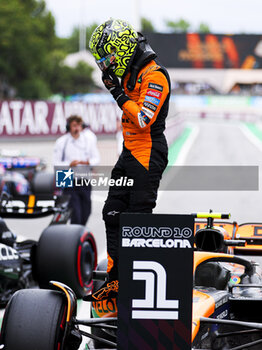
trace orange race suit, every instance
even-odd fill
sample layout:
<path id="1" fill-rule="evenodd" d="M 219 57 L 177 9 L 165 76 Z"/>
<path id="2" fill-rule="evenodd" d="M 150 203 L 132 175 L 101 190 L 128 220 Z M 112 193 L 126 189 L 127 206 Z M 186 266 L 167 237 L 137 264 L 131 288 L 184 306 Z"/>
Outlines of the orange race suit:
<path id="1" fill-rule="evenodd" d="M 122 80 L 122 85 L 125 95 L 125 102 L 120 106 L 123 110 L 122 121 L 124 143 L 123 150 L 115 166 L 112 171 L 111 178 L 118 179 L 125 176 L 134 180 L 134 184 L 132 187 L 124 186 L 120 187 L 114 186 L 110 186 L 108 196 L 103 209 L 103 217 L 106 226 L 108 257 L 108 264 L 109 280 L 117 279 L 118 273 L 118 257 L 119 223 L 119 216 L 121 212 L 136 212 L 151 213 L 156 204 L 157 192 L 162 174 L 167 164 L 167 156 L 168 152 L 167 143 L 164 135 L 165 125 L 165 120 L 168 114 L 168 110 L 170 91 L 170 83 L 168 74 L 165 68 L 159 64 L 153 59 L 142 67 L 138 73 L 134 86 L 132 90 L 128 89 L 128 84 L 130 77 L 130 71 Z"/>

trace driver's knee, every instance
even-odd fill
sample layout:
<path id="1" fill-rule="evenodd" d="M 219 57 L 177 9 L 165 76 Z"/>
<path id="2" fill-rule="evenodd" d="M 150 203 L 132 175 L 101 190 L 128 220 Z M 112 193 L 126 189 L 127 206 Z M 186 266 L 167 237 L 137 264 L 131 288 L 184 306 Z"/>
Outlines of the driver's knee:
<path id="1" fill-rule="evenodd" d="M 119 219 L 120 213 L 124 212 L 127 208 L 127 204 L 123 201 L 120 199 L 108 199 L 105 203 L 104 207 L 103 208 L 103 219 L 106 225 L 111 226 L 118 226 L 119 224 Z"/>

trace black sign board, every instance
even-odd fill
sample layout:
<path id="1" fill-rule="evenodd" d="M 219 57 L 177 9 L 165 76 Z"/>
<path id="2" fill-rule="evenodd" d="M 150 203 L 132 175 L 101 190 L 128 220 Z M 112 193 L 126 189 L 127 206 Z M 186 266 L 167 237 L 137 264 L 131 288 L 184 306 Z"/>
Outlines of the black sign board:
<path id="1" fill-rule="evenodd" d="M 117 342 L 119 350 L 141 350 L 176 349 L 191 350 L 192 295 L 193 267 L 194 217 L 190 215 L 135 214 L 122 214 L 120 221 L 119 280 L 118 317 L 118 327 Z"/>
<path id="2" fill-rule="evenodd" d="M 208 33 L 199 34 L 199 33 L 152 33 L 146 33 L 147 40 L 158 56 L 159 59 L 164 66 L 170 68 L 200 68 L 229 69 L 261 69 L 262 65 L 262 35 L 250 34 L 242 34 L 232 35 Z"/>

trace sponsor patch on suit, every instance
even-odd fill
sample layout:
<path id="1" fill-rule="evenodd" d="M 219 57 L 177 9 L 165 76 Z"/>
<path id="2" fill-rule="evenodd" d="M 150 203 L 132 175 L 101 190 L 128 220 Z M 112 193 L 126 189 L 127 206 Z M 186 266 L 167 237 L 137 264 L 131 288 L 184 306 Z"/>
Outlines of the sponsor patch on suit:
<path id="1" fill-rule="evenodd" d="M 160 91 L 162 92 L 163 90 L 163 86 L 162 86 L 158 84 L 153 83 L 149 83 L 148 88 L 149 88 Z"/>
<path id="2" fill-rule="evenodd" d="M 160 100 L 154 97 L 146 96 L 145 97 L 145 101 L 147 101 L 152 103 L 158 106 L 160 102 Z"/>
<path id="3" fill-rule="evenodd" d="M 142 110 L 145 114 L 146 115 L 151 119 L 154 115 L 154 113 L 150 110 L 148 108 L 142 107 Z"/>
<path id="4" fill-rule="evenodd" d="M 162 95 L 162 93 L 158 91 L 152 89 L 148 89 L 146 93 L 146 95 L 153 97 L 158 98 L 160 99 Z"/>
<path id="5" fill-rule="evenodd" d="M 151 123 L 150 122 L 150 118 L 148 116 L 144 115 L 143 118 L 144 122 L 147 124 Z"/>
<path id="6" fill-rule="evenodd" d="M 148 102 L 145 102 L 144 101 L 143 106 L 155 112 L 157 108 L 157 107 L 152 104 Z"/>
<path id="7" fill-rule="evenodd" d="M 146 125 L 144 119 L 144 113 L 142 112 L 140 113 L 138 113 L 138 121 L 141 128 L 144 128 Z"/>

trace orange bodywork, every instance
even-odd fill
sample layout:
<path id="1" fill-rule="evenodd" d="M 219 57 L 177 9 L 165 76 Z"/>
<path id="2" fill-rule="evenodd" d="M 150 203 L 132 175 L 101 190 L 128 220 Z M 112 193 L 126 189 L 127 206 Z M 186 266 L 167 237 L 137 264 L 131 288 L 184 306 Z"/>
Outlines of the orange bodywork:
<path id="1" fill-rule="evenodd" d="M 240 225 L 236 234 L 236 239 L 243 239 L 247 238 L 250 239 L 254 238 L 254 242 L 256 238 L 257 239 L 261 239 L 262 242 L 262 223 L 248 223 L 246 224 L 242 224 Z M 237 247 L 238 251 L 247 249 L 249 250 L 253 250 L 262 251 L 262 245 L 252 245 L 252 240 L 249 240 L 247 245 L 245 246 L 247 247 Z"/>
<path id="2" fill-rule="evenodd" d="M 195 290 L 193 290 L 193 301 L 192 322 L 192 341 L 194 340 L 198 332 L 200 325 L 200 317 L 208 317 L 214 313 L 215 307 L 215 302 L 212 296 L 206 294 L 202 292 Z M 195 303 L 194 300 L 198 300 Z"/>
<path id="3" fill-rule="evenodd" d="M 193 299 L 192 322 L 192 341 L 193 341 L 198 332 L 200 325 L 200 317 L 209 317 L 214 312 L 215 308 L 215 302 L 212 296 L 196 290 L 193 290 Z M 194 274 L 198 265 L 207 260 L 218 257 L 233 257 L 233 255 L 219 253 L 199 252 L 194 252 L 194 265 L 193 270 Z M 198 298 L 197 300 L 196 302 L 196 298 Z"/>
<path id="4" fill-rule="evenodd" d="M 262 253 L 262 245 L 258 244 L 253 244 L 252 246 L 252 240 L 249 240 L 253 238 L 254 238 L 254 243 L 256 239 L 261 239 L 261 243 L 262 241 L 262 223 L 248 223 L 240 224 L 237 228 L 234 238 L 232 237 L 233 233 L 233 227 L 234 227 L 233 223 L 220 221 L 215 221 L 213 226 L 218 226 L 222 227 L 226 230 L 227 234 L 224 238 L 226 239 L 237 239 L 235 240 L 241 239 L 249 239 L 247 243 L 245 247 L 237 247 L 237 251 L 244 250 L 254 250 L 261 251 Z M 197 221 L 196 223 L 195 221 L 195 232 L 200 229 L 202 229 L 206 227 L 206 222 Z"/>

